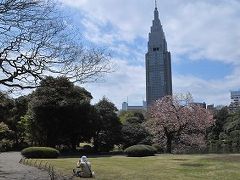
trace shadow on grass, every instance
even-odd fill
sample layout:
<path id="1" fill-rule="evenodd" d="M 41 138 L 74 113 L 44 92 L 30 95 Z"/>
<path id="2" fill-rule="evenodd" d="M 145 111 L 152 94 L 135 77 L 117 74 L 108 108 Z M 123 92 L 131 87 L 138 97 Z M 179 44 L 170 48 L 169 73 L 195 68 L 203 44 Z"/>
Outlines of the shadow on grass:
<path id="1" fill-rule="evenodd" d="M 62 153 L 60 157 L 58 158 L 79 158 L 84 155 L 85 156 L 89 157 L 90 158 L 94 158 L 107 157 L 122 156 L 127 156 L 122 152 L 114 152 L 98 153 L 85 153 L 79 152 L 76 152 L 72 153 Z"/>
<path id="2" fill-rule="evenodd" d="M 188 161 L 190 159 L 173 159 L 171 160 L 178 161 Z"/>
<path id="3" fill-rule="evenodd" d="M 180 166 L 191 167 L 201 167 L 205 165 L 198 163 L 183 163 L 179 165 L 182 165 Z"/>
<path id="4" fill-rule="evenodd" d="M 204 158 L 204 160 L 214 161 L 229 162 L 239 162 L 240 164 L 240 154 L 223 154 L 221 155 L 217 155 L 214 157 L 212 157 Z"/>

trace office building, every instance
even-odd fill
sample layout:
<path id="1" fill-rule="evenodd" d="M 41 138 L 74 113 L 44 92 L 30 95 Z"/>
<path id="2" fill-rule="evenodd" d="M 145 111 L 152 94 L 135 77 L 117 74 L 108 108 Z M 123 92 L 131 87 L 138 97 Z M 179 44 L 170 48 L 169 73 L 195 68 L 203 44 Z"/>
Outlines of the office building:
<path id="1" fill-rule="evenodd" d="M 231 91 L 231 102 L 229 106 L 229 110 L 231 111 L 235 111 L 239 109 L 240 109 L 240 90 L 236 91 Z"/>
<path id="2" fill-rule="evenodd" d="M 122 105 L 122 111 L 139 111 L 146 110 L 146 101 L 143 101 L 143 105 L 141 106 L 130 106 L 129 107 L 128 102 L 123 102 Z"/>
<path id="3" fill-rule="evenodd" d="M 169 51 L 167 49 L 167 44 L 165 36 L 159 17 L 159 13 L 157 7 L 157 5 L 155 5 L 154 16 L 153 25 L 152 23 L 151 31 L 149 34 L 148 49 L 148 53 L 147 51 L 145 59 L 146 71 L 146 99 L 148 108 L 154 101 L 155 101 L 167 95 L 172 95 L 172 84 L 171 61 L 171 55 Z"/>

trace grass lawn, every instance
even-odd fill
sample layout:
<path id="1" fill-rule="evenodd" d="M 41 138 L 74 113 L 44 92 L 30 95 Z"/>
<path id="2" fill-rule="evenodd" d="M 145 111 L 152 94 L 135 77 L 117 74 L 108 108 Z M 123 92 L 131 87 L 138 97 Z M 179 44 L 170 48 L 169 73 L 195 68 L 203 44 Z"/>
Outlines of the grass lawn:
<path id="1" fill-rule="evenodd" d="M 94 157 L 90 157 L 89 159 L 92 164 L 92 169 L 96 175 L 96 179 L 103 180 L 118 180 L 116 179 L 125 180 L 177 180 L 175 179 L 184 180 L 204 179 L 211 180 L 235 180 L 240 179 L 240 154 L 224 155 L 171 155 L 165 154 L 163 155 L 159 155 L 148 157 L 135 158 L 131 157 L 117 156 L 102 157 L 104 156 Z M 59 171 L 64 174 L 71 174 L 72 170 L 75 166 L 79 158 L 60 158 L 58 159 L 45 160 L 52 164 Z"/>

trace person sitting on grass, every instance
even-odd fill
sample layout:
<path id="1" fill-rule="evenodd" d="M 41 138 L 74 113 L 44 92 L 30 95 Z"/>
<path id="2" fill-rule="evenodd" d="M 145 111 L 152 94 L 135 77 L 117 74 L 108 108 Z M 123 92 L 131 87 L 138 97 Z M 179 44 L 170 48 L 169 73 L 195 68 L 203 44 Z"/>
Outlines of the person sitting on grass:
<path id="1" fill-rule="evenodd" d="M 88 160 L 86 156 L 82 156 L 78 162 L 77 163 L 77 167 L 78 168 L 74 169 L 73 170 L 74 175 L 81 177 L 87 178 L 94 177 L 94 172 L 91 171 L 91 164 Z"/>

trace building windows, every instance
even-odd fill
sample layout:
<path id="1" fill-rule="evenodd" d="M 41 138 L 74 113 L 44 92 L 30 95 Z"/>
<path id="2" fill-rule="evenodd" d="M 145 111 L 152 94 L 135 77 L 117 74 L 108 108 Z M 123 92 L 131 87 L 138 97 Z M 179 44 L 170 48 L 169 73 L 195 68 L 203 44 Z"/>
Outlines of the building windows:
<path id="1" fill-rule="evenodd" d="M 161 86 L 163 86 L 165 85 L 165 79 L 164 72 L 160 72 L 160 76 L 161 80 L 160 78 Z"/>
<path id="2" fill-rule="evenodd" d="M 169 65 L 171 62 L 170 55 L 168 51 L 167 50 L 167 46 L 165 38 L 160 21 L 154 21 L 149 34 L 148 49 L 148 51 L 146 55 L 146 81 L 147 95 L 146 93 L 147 99 L 147 105 L 149 106 L 154 101 L 168 94 L 172 94 L 172 92 L 166 92 L 166 89 L 171 89 L 168 91 L 171 91 L 172 82 L 171 81 L 171 66 Z"/>

